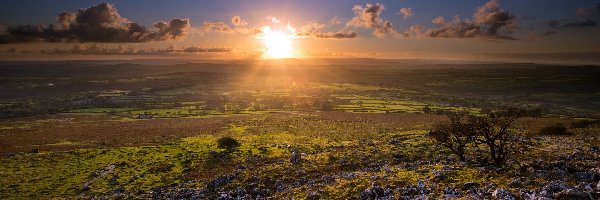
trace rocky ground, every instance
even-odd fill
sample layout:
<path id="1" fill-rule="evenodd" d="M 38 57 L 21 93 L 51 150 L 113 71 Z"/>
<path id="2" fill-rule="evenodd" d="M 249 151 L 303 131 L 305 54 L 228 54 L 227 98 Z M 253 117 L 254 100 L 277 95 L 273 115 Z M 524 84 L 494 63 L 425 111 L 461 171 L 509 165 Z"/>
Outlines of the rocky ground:
<path id="1" fill-rule="evenodd" d="M 570 135 L 554 136 L 536 134 L 538 128 L 566 120 L 557 118 L 525 119 L 519 121 L 514 129 L 528 134 L 533 142 L 526 153 L 512 156 L 508 163 L 501 167 L 485 165 L 475 161 L 462 162 L 426 135 L 432 124 L 444 120 L 444 116 L 417 114 L 355 114 L 333 112 L 329 113 L 306 113 L 295 115 L 274 114 L 237 118 L 224 118 L 228 126 L 218 127 L 219 131 L 196 134 L 187 133 L 180 138 L 153 145 L 94 148 L 59 151 L 24 152 L 0 158 L 0 199 L 37 199 L 60 198 L 101 199 L 596 199 L 600 198 L 600 136 L 598 127 L 569 128 Z M 229 136 L 237 139 L 242 145 L 231 151 L 216 147 L 216 138 Z M 141 123 L 137 122 L 110 122 L 117 127 L 129 127 Z"/>

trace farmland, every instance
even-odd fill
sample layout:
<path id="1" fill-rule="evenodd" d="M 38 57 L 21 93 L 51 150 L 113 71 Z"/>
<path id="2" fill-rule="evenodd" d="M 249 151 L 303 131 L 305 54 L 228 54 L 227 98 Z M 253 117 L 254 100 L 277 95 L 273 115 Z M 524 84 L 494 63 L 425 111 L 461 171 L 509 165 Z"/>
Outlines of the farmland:
<path id="1" fill-rule="evenodd" d="M 600 110 L 600 70 L 595 66 L 565 66 L 524 63 L 486 63 L 442 64 L 438 62 L 411 64 L 410 60 L 328 60 L 303 60 L 240 61 L 205 63 L 142 64 L 134 62 L 117 64 L 89 61 L 57 62 L 7 62 L 0 66 L 0 170 L 0 199 L 95 198 L 169 198 L 230 199 L 283 198 L 364 199 L 373 194 L 399 198 L 490 198 L 500 188 L 521 199 L 540 193 L 551 183 L 597 197 L 596 185 L 600 176 L 600 138 L 598 122 Z M 461 161 L 427 135 L 439 123 L 447 120 L 446 113 L 460 113 L 480 116 L 510 108 L 526 114 L 517 120 L 512 130 L 530 139 L 526 151 L 516 155 L 503 167 Z M 544 135 L 539 130 L 558 123 L 566 125 L 570 135 Z M 240 145 L 232 150 L 220 147 L 217 140 L 223 137 L 233 137 Z M 296 152 L 302 158 L 294 160 Z"/>

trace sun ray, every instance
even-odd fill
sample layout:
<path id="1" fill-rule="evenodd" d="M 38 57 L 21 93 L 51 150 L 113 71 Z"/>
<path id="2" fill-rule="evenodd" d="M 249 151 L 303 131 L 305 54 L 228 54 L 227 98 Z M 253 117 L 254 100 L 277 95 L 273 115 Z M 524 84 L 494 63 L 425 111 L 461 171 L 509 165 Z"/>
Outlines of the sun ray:
<path id="1" fill-rule="evenodd" d="M 287 32 L 281 31 L 277 31 L 273 30 L 268 26 L 263 27 L 263 32 L 262 39 L 265 46 L 265 51 L 264 55 L 268 58 L 290 58 L 295 57 L 294 52 L 291 41 L 292 37 L 289 30 Z"/>

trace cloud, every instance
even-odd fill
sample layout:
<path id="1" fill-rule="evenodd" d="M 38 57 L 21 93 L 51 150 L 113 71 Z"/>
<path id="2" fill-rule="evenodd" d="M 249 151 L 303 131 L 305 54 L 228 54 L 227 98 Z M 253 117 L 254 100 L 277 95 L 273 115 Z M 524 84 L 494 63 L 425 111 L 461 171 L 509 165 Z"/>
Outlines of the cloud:
<path id="1" fill-rule="evenodd" d="M 248 24 L 247 21 L 243 20 L 240 16 L 233 16 L 231 20 L 232 24 L 237 27 L 238 26 L 244 26 Z"/>
<path id="2" fill-rule="evenodd" d="M 363 7 L 362 5 L 355 5 L 353 9 L 354 13 L 354 16 L 348 23 L 349 26 L 369 28 L 367 29 L 373 29 L 373 35 L 382 38 L 388 35 L 394 36 L 397 34 L 393 27 L 392 22 L 381 19 L 381 14 L 384 9 L 384 5 L 379 3 L 374 4 L 368 3 Z"/>
<path id="3" fill-rule="evenodd" d="M 483 33 L 488 36 L 492 36 L 493 37 L 498 35 L 502 29 L 505 29 L 506 33 L 509 34 L 516 29 L 516 17 L 511 12 L 502 10 L 500 7 L 499 0 L 492 0 L 483 6 L 479 8 L 476 12 L 473 17 L 476 24 L 482 26 Z"/>
<path id="4" fill-rule="evenodd" d="M 543 37 L 547 37 L 553 35 L 557 33 L 558 32 L 553 30 L 549 30 L 544 32 L 538 33 L 536 33 L 532 31 L 528 33 L 527 38 L 529 40 L 537 40 Z"/>
<path id="5" fill-rule="evenodd" d="M 431 21 L 438 26 L 438 28 L 430 29 L 423 34 L 428 37 L 453 38 L 468 38 L 481 37 L 493 39 L 516 39 L 511 36 L 513 31 L 517 29 L 517 19 L 511 12 L 500 9 L 499 0 L 492 0 L 487 3 L 475 11 L 472 19 L 466 19 L 462 20 L 456 15 L 451 22 L 447 22 L 441 15 Z"/>
<path id="6" fill-rule="evenodd" d="M 183 54 L 206 53 L 222 53 L 231 52 L 231 48 L 206 48 L 194 46 L 190 46 L 182 48 L 177 48 L 176 46 L 172 45 L 164 49 L 158 49 L 154 48 L 148 49 L 136 49 L 127 47 L 127 45 L 123 44 L 116 46 L 98 44 L 94 43 L 95 44 L 79 44 L 75 45 L 70 49 L 61 49 L 57 48 L 51 49 L 41 50 L 40 53 L 45 54 L 57 54 L 64 55 L 68 54 L 81 55 L 170 55 Z"/>
<path id="7" fill-rule="evenodd" d="M 75 13 L 67 12 L 63 12 L 59 14 L 58 19 L 59 24 L 65 29 L 68 29 L 71 23 L 75 20 L 77 16 Z"/>
<path id="8" fill-rule="evenodd" d="M 281 20 L 277 18 L 270 15 L 268 15 L 267 18 L 267 20 L 269 20 L 273 23 L 277 24 L 280 23 Z"/>
<path id="9" fill-rule="evenodd" d="M 75 13 L 67 12 L 60 13 L 57 18 L 58 25 L 38 26 L 31 25 L 13 26 L 9 26 L 3 35 L 0 35 L 0 43 L 16 43 L 39 42 L 89 42 L 112 43 L 136 43 L 167 40 L 176 40 L 185 37 L 190 28 L 189 19 L 174 19 L 168 22 L 157 22 L 154 26 L 158 30 L 150 30 L 143 26 L 120 16 L 113 4 L 103 3 L 91 7 L 83 9 L 81 9 Z"/>
<path id="10" fill-rule="evenodd" d="M 350 39 L 358 37 L 358 33 L 351 31 L 345 31 L 327 32 L 323 32 L 323 30 L 326 26 L 327 25 L 316 22 L 309 22 L 309 23 L 301 27 L 299 31 L 295 33 L 295 36 L 302 37 L 311 37 L 323 39 Z"/>
<path id="11" fill-rule="evenodd" d="M 358 37 L 358 35 L 356 32 L 350 31 L 345 32 L 343 31 L 340 31 L 336 32 L 328 32 L 318 33 L 314 35 L 317 38 L 321 38 L 342 39 L 350 39 Z"/>
<path id="12" fill-rule="evenodd" d="M 234 26 L 231 26 L 225 22 L 204 22 L 201 28 L 202 33 L 203 32 L 213 32 L 230 33 L 234 33 L 249 34 L 253 35 L 262 33 L 262 29 L 259 27 L 249 28 L 251 27 L 244 27 L 248 25 L 248 23 L 239 16 L 233 16 L 231 19 L 231 24 Z"/>
<path id="13" fill-rule="evenodd" d="M 598 25 L 598 21 L 595 19 L 590 18 L 586 18 L 581 21 L 577 22 L 572 22 L 565 24 L 565 27 L 594 27 Z"/>
<path id="14" fill-rule="evenodd" d="M 560 21 L 555 19 L 551 19 L 545 22 L 545 23 L 548 27 L 553 28 L 558 28 L 560 24 Z"/>
<path id="15" fill-rule="evenodd" d="M 180 39 L 186 35 L 190 27 L 189 20 L 187 19 L 173 19 L 169 22 L 155 22 L 154 27 L 158 29 L 159 40 L 176 40 Z"/>
<path id="16" fill-rule="evenodd" d="M 202 26 L 202 30 L 206 32 L 220 32 L 233 33 L 234 31 L 234 29 L 224 22 L 204 22 Z"/>
<path id="17" fill-rule="evenodd" d="M 339 24 L 341 24 L 341 21 L 339 17 L 337 16 L 332 17 L 329 21 L 329 23 L 334 25 Z"/>
<path id="18" fill-rule="evenodd" d="M 190 53 L 205 52 L 231 52 L 231 49 L 229 48 L 206 48 L 194 46 L 188 46 L 190 47 L 186 47 L 181 51 Z"/>
<path id="19" fill-rule="evenodd" d="M 579 19 L 579 21 L 575 22 L 571 22 L 564 25 L 566 27 L 594 27 L 599 25 L 600 17 L 600 2 L 599 4 L 589 7 L 581 7 L 575 10 L 576 15 Z"/>
<path id="20" fill-rule="evenodd" d="M 310 22 L 305 25 L 301 27 L 300 26 L 300 31 L 306 33 L 313 33 L 322 31 L 326 26 L 327 25 L 316 22 Z"/>
<path id="21" fill-rule="evenodd" d="M 406 31 L 402 33 L 402 36 L 407 38 L 410 37 L 417 37 L 421 35 L 422 35 L 422 31 L 423 27 L 422 25 L 413 25 Z"/>
<path id="22" fill-rule="evenodd" d="M 541 34 L 541 36 L 548 36 L 558 33 L 555 31 L 549 30 L 551 31 L 547 31 Z"/>
<path id="23" fill-rule="evenodd" d="M 406 19 L 413 16 L 414 14 L 412 10 L 412 8 L 401 8 L 398 14 L 403 15 L 403 19 L 407 20 Z"/>
<path id="24" fill-rule="evenodd" d="M 234 27 L 233 27 L 224 22 L 204 22 L 201 28 L 201 31 L 206 33 L 207 32 L 211 32 L 232 33 L 249 34 L 253 35 L 262 33 L 262 29 L 259 27 L 252 28 L 240 27 L 242 26 L 246 26 L 247 24 L 242 25 L 238 23 L 237 27 L 234 23 Z M 233 23 L 236 16 L 235 16 L 231 18 Z M 246 22 L 242 20 L 241 22 Z"/>

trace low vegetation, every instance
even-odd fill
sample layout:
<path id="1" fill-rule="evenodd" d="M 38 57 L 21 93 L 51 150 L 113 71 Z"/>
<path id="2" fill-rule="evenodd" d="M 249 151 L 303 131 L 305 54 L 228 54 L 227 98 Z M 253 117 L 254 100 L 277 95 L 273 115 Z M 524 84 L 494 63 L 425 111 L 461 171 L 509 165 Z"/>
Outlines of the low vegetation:
<path id="1" fill-rule="evenodd" d="M 560 123 L 556 123 L 556 124 L 542 128 L 543 129 L 540 129 L 539 133 L 543 135 L 568 135 L 572 133 L 568 132 L 567 128 L 564 124 Z"/>

